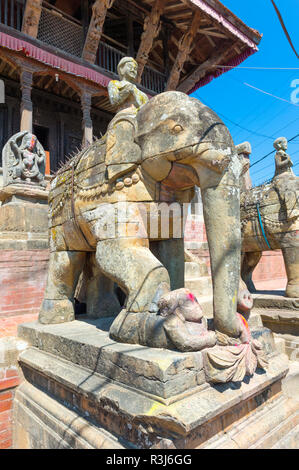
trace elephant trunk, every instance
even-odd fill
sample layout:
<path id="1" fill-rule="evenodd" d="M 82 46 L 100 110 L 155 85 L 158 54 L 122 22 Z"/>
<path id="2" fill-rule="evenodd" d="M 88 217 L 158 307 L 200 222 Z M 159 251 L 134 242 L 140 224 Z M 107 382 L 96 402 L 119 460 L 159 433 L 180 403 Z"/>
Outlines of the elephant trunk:
<path id="1" fill-rule="evenodd" d="M 240 194 L 238 176 L 238 163 L 235 159 L 224 174 L 220 175 L 206 168 L 202 168 L 200 175 L 200 182 L 203 204 L 204 216 L 210 253 L 213 285 L 214 319 L 214 325 L 216 330 L 231 337 L 239 337 L 240 333 L 239 319 L 236 314 L 240 276 L 241 248 L 240 209 Z"/>

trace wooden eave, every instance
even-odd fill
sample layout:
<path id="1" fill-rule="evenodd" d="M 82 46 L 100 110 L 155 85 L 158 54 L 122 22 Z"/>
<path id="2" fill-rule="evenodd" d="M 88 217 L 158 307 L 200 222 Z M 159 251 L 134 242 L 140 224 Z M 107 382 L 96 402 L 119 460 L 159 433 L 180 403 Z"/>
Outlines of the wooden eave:
<path id="1" fill-rule="evenodd" d="M 238 65 L 250 55 L 258 51 L 257 47 L 262 37 L 260 33 L 248 26 L 240 19 L 217 0 L 171 0 L 166 3 L 161 20 L 172 27 L 168 45 L 169 65 L 171 69 L 178 52 L 178 45 L 181 38 L 189 29 L 194 14 L 200 10 L 202 17 L 202 21 L 194 42 L 194 46 L 185 64 L 181 74 L 178 89 L 187 93 L 195 90 L 198 86 L 202 86 L 223 73 L 228 69 L 218 69 L 216 65 L 228 65 L 233 67 Z M 161 35 L 155 39 L 149 58 L 149 65 L 162 72 L 166 71 L 163 57 Z M 140 9 L 150 11 L 156 0 L 143 0 L 137 3 Z M 212 58 L 217 58 L 219 49 L 223 50 L 220 63 L 213 63 Z M 200 67 L 200 79 L 196 81 L 196 71 Z M 207 63 L 205 74 L 201 68 Z"/>

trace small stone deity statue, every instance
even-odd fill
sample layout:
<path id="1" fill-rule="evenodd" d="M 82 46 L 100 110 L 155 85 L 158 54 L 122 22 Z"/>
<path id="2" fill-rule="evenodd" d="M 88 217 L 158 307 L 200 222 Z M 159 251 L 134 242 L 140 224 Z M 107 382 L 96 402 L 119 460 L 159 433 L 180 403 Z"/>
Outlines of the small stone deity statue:
<path id="1" fill-rule="evenodd" d="M 148 98 L 146 94 L 140 91 L 135 84 L 137 73 L 138 64 L 132 57 L 124 57 L 119 63 L 117 68 L 120 80 L 113 80 L 109 83 L 108 88 L 109 97 L 111 104 L 117 108 L 117 114 L 108 126 L 106 157 L 106 163 L 108 167 L 108 176 L 109 182 L 113 181 L 117 179 L 135 168 L 141 157 L 141 152 L 139 147 L 134 141 L 137 130 L 136 114 L 141 106 L 148 102 Z"/>
<path id="2" fill-rule="evenodd" d="M 23 131 L 10 138 L 3 150 L 3 166 L 4 186 L 11 184 L 17 184 L 21 183 L 37 185 L 44 187 L 46 187 L 46 182 L 44 181 L 45 173 L 45 153 L 36 136 L 27 131 Z"/>
<path id="3" fill-rule="evenodd" d="M 275 164 L 276 166 L 274 178 L 275 177 L 279 176 L 284 173 L 294 175 L 293 171 L 292 170 L 293 163 L 290 157 L 286 152 L 288 145 L 287 139 L 285 137 L 281 137 L 277 139 L 276 139 L 274 143 L 274 147 L 277 151 L 275 157 Z"/>

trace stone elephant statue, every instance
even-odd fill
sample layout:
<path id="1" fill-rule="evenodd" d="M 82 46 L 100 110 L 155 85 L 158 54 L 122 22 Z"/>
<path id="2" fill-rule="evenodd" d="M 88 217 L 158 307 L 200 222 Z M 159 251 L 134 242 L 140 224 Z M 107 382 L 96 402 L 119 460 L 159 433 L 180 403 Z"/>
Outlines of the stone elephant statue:
<path id="1" fill-rule="evenodd" d="M 242 237 L 242 259 L 241 276 L 250 292 L 256 292 L 255 287 L 252 281 L 252 274 L 264 251 L 281 249 L 283 256 L 288 280 L 285 295 L 292 298 L 299 298 L 299 178 L 290 171 L 286 171 L 282 174 L 276 175 L 270 183 L 241 192 L 241 215 Z"/>
<path id="2" fill-rule="evenodd" d="M 125 316 L 122 310 L 122 327 L 126 329 L 126 316 L 146 313 L 156 316 L 159 311 L 159 299 L 169 291 L 184 288 L 184 223 L 188 205 L 193 198 L 195 185 L 201 188 L 205 221 L 210 251 L 214 298 L 214 329 L 233 338 L 240 338 L 242 330 L 236 313 L 241 257 L 240 202 L 239 182 L 242 165 L 228 129 L 214 112 L 197 100 L 179 92 L 167 92 L 156 96 L 138 110 L 135 125 L 135 140 L 129 153 L 132 160 L 123 165 L 108 158 L 111 149 L 123 136 L 116 133 L 95 142 L 76 156 L 60 170 L 52 183 L 49 197 L 50 261 L 44 300 L 39 315 L 39 321 L 44 324 L 68 322 L 74 319 L 74 293 L 80 274 L 84 269 L 89 281 L 86 294 L 87 314 L 93 317 L 117 316 L 121 308 L 113 286 L 115 282 L 126 293 Z M 118 320 L 117 340 L 125 342 Z M 132 122 L 128 121 L 128 133 L 132 128 Z M 173 225 L 179 222 L 180 230 Z M 142 322 L 136 326 L 142 329 Z"/>

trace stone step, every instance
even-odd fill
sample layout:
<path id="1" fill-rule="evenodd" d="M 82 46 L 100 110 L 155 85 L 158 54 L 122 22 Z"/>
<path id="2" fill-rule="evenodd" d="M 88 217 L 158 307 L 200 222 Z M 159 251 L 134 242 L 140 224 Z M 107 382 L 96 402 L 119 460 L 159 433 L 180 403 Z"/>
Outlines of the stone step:
<path id="1" fill-rule="evenodd" d="M 228 427 L 225 433 L 217 435 L 204 444 L 203 448 L 210 449 L 264 449 L 279 448 L 279 441 L 283 439 L 287 439 L 288 434 L 299 424 L 299 403 L 295 400 L 291 399 L 284 395 L 278 394 L 268 401 L 264 397 L 265 403 L 248 415 L 245 416 Z"/>
<path id="2" fill-rule="evenodd" d="M 288 433 L 277 442 L 272 448 L 273 449 L 299 449 L 299 425 L 298 425 Z"/>
<path id="3" fill-rule="evenodd" d="M 185 279 L 192 279 L 201 277 L 205 276 L 209 276 L 208 269 L 205 263 L 204 262 L 200 263 L 194 262 L 185 262 Z"/>

